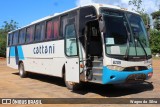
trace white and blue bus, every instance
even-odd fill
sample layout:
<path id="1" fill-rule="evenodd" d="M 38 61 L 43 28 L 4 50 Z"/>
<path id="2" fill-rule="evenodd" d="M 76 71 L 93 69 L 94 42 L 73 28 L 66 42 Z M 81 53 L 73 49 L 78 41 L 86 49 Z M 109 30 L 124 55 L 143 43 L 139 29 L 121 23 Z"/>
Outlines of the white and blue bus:
<path id="1" fill-rule="evenodd" d="M 8 66 L 19 70 L 19 74 L 22 78 L 27 76 L 27 73 L 30 72 L 42 74 L 64 78 L 67 88 L 73 90 L 77 88 L 82 82 L 89 82 L 103 84 L 111 84 L 132 83 L 136 82 L 140 83 L 151 78 L 153 74 L 151 48 L 150 50 L 149 44 L 148 35 L 144 24 L 139 14 L 116 6 L 107 5 L 99 4 L 93 4 L 75 8 L 71 10 L 60 13 L 57 15 L 49 16 L 34 22 L 24 27 L 14 31 L 9 32 L 8 36 L 7 55 L 7 64 Z"/>

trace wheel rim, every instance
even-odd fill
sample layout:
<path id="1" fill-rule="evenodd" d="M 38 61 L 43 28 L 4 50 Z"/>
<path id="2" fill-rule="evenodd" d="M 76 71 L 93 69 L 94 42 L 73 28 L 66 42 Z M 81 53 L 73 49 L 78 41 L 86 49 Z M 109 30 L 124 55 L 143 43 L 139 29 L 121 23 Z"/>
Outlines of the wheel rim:
<path id="1" fill-rule="evenodd" d="M 20 74 L 21 75 L 23 75 L 23 69 L 21 64 L 20 66 L 20 70 L 19 68 Z"/>
<path id="2" fill-rule="evenodd" d="M 67 81 L 69 85 L 74 85 L 76 83 L 72 82 Z"/>

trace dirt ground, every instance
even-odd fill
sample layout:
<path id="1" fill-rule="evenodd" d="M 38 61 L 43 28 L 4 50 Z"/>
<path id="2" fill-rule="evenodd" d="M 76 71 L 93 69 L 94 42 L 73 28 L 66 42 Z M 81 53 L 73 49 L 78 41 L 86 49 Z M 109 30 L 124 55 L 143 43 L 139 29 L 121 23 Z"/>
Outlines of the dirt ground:
<path id="1" fill-rule="evenodd" d="M 86 83 L 81 90 L 77 91 L 74 92 L 67 89 L 64 84 L 63 79 L 55 77 L 46 76 L 37 74 L 30 74 L 29 77 L 23 79 L 19 77 L 18 72 L 18 71 L 13 69 L 6 66 L 6 62 L 5 59 L 0 59 L 0 98 L 160 98 L 160 59 L 154 59 L 153 62 L 154 73 L 153 78 L 147 81 L 152 83 L 137 84 L 131 85 L 120 85 L 112 86 L 89 83 Z M 88 107 L 93 106 L 94 107 L 100 106 L 104 107 L 106 106 L 113 107 L 120 106 L 118 105 L 111 105 L 113 104 L 107 105 L 86 105 L 82 104 L 80 105 L 76 105 L 77 106 L 84 106 Z M 73 105 L 64 104 L 66 105 L 60 105 L 62 106 L 72 106 L 76 107 Z M 151 106 L 149 105 L 140 105 L 140 107 L 147 106 Z M 15 105 L 12 107 L 19 107 L 19 105 Z M 30 106 L 28 105 L 23 105 L 23 107 L 27 106 L 28 107 Z M 4 105 L 0 105 L 0 107 L 4 107 Z M 152 105 L 157 107 L 160 105 Z M 45 107 L 50 105 L 43 105 Z M 127 107 L 129 106 L 127 105 L 122 105 Z M 133 105 L 129 105 L 133 107 L 135 106 Z M 5 105 L 8 106 L 13 106 L 11 105 Z M 53 105 L 55 106 L 59 106 L 59 105 Z"/>

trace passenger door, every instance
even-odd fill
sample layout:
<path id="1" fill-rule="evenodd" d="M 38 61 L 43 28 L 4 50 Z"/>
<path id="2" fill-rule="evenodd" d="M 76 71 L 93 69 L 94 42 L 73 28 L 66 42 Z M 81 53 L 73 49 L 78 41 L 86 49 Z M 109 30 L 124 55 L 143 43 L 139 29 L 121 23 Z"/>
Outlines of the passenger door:
<path id="1" fill-rule="evenodd" d="M 79 67 L 79 61 L 78 50 L 78 46 L 76 33 L 76 29 L 74 24 L 68 24 L 67 26 L 66 24 L 65 31 L 65 53 L 67 58 L 65 66 L 65 71 L 66 81 L 74 82 L 79 83 L 79 77 L 80 73 L 79 70 L 80 72 Z"/>

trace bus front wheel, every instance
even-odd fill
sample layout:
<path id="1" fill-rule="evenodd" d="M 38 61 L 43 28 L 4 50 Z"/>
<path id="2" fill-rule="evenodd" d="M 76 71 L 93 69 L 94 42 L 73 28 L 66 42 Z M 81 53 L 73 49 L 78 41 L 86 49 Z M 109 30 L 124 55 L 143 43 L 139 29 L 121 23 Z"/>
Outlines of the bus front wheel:
<path id="1" fill-rule="evenodd" d="M 20 63 L 19 66 L 19 74 L 21 78 L 25 78 L 27 75 L 27 73 L 24 68 L 24 64 L 22 63 Z"/>

